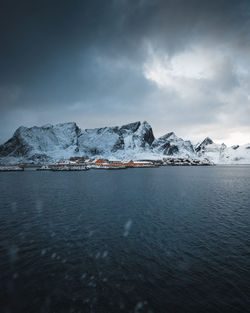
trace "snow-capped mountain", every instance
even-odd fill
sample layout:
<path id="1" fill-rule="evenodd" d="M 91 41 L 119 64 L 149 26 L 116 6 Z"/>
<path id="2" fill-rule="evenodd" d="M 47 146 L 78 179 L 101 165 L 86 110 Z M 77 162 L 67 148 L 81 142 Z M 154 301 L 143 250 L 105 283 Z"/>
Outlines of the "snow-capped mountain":
<path id="1" fill-rule="evenodd" d="M 52 125 L 48 124 L 41 127 L 36 126 L 29 128 L 21 126 L 15 132 L 12 138 L 10 139 L 4 144 L 0 146 L 0 156 L 15 161 L 15 159 L 25 160 L 44 161 L 51 159 L 55 159 L 60 156 L 69 157 L 73 155 L 78 149 L 78 137 L 81 131 L 80 130 L 75 123 L 64 123 L 62 124 Z"/>
<path id="2" fill-rule="evenodd" d="M 157 139 L 155 139 L 152 145 L 153 148 L 156 153 L 166 155 L 180 155 L 186 157 L 196 157 L 195 153 L 194 148 L 190 141 L 185 141 L 181 138 L 177 137 L 174 132 L 171 132 Z"/>
<path id="3" fill-rule="evenodd" d="M 39 127 L 36 126 L 29 128 L 21 126 L 16 130 L 14 134 L 7 142 L 0 146 L 0 163 L 37 162 L 48 162 L 70 157 L 87 155 L 92 158 L 127 159 L 161 159 L 169 156 L 174 157 L 178 157 L 206 159 L 215 163 L 230 164 L 250 164 L 250 145 L 227 147 L 223 144 L 220 145 L 213 142 L 210 138 L 206 138 L 203 142 L 195 146 L 190 141 L 186 141 L 171 132 L 157 139 L 154 136 L 151 126 L 145 121 L 143 122 L 136 122 L 120 126 L 99 128 L 82 130 L 73 122 L 54 125 L 49 124 Z"/>
<path id="4" fill-rule="evenodd" d="M 36 126 L 29 128 L 23 126 L 18 128 L 11 139 L 4 144 L 0 146 L 0 157 L 2 163 L 7 162 L 28 161 L 43 162 L 55 160 L 77 156 L 87 155 L 91 157 L 117 157 L 122 158 L 131 157 L 136 155 L 140 156 L 151 151 L 152 144 L 155 140 L 151 126 L 145 121 L 143 122 L 137 122 L 121 126 L 81 130 L 74 122 L 54 125 L 45 125 L 41 127 Z"/>
<path id="5" fill-rule="evenodd" d="M 227 148 L 225 144 L 217 144 L 212 141 L 213 140 L 208 137 L 206 137 L 202 142 L 195 147 L 195 150 L 198 156 L 202 158 L 203 157 L 204 157 L 213 162 L 217 164 L 218 163 L 223 163 L 223 159 L 224 155 L 223 153 L 226 148 Z"/>
<path id="6" fill-rule="evenodd" d="M 96 129 L 88 129 L 81 131 L 78 137 L 78 143 L 79 151 L 83 152 L 89 155 L 99 155 L 106 156 L 112 154 L 118 154 L 122 152 L 130 152 L 134 151 L 138 153 L 143 152 L 150 149 L 152 142 L 155 140 L 151 126 L 145 121 L 143 122 L 137 122 L 121 126 L 122 127 L 108 127 Z"/>
<path id="7" fill-rule="evenodd" d="M 195 146 L 195 150 L 199 158 L 205 158 L 212 162 L 216 164 L 250 164 L 250 144 L 239 146 L 240 145 L 235 145 L 231 147 L 227 147 L 224 143 L 220 144 L 215 143 L 208 137 L 201 143 Z"/>

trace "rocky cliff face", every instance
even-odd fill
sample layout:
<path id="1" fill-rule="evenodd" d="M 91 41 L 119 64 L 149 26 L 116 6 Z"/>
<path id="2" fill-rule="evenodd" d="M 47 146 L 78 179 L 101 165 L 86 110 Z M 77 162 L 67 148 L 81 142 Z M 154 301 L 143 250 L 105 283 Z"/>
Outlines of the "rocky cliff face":
<path id="1" fill-rule="evenodd" d="M 214 142 L 208 137 L 206 137 L 201 143 L 197 144 L 196 148 L 195 146 L 195 151 L 197 152 L 201 152 L 205 151 L 206 147 L 209 145 L 214 144 Z"/>
<path id="2" fill-rule="evenodd" d="M 23 126 L 18 128 L 11 139 L 4 144 L 0 146 L 0 156 L 2 162 L 10 160 L 14 162 L 19 160 L 41 162 L 56 160 L 73 156 L 83 155 L 108 157 L 112 156 L 123 157 L 130 156 L 131 154 L 140 153 L 151 150 L 151 146 L 154 140 L 155 140 L 151 126 L 146 122 L 136 122 L 117 127 L 106 127 L 102 128 L 81 130 L 75 123 L 66 123 L 54 125 L 45 125 L 41 127 L 34 127 L 28 128 Z"/>
<path id="3" fill-rule="evenodd" d="M 15 158 L 39 161 L 44 161 L 55 158 L 58 154 L 71 155 L 77 151 L 78 147 L 78 138 L 80 131 L 76 123 L 62 123 L 64 124 L 50 125 L 45 125 L 41 127 L 36 127 L 36 126 L 29 128 L 23 126 L 18 128 L 11 139 L 4 144 L 0 146 L 0 156 L 15 159 Z"/>
<path id="4" fill-rule="evenodd" d="M 0 163 L 35 162 L 49 162 L 74 156 L 79 156 L 88 155 L 89 157 L 96 158 L 100 157 L 114 159 L 160 159 L 166 156 L 207 159 L 216 163 L 243 163 L 250 164 L 250 145 L 227 147 L 224 144 L 220 145 L 214 143 L 210 138 L 206 138 L 203 142 L 194 147 L 190 141 L 186 141 L 178 137 L 172 132 L 165 135 L 157 139 L 154 136 L 151 126 L 146 121 L 132 123 L 121 126 L 81 130 L 74 122 L 54 125 L 45 125 L 41 127 L 36 126 L 29 128 L 23 126 L 18 128 L 12 137 L 4 144 L 0 146 Z"/>
<path id="5" fill-rule="evenodd" d="M 109 127 L 94 129 L 88 129 L 81 131 L 78 137 L 78 141 L 79 151 L 85 153 L 89 155 L 105 155 L 115 154 L 118 152 L 122 152 L 130 150 L 133 150 L 138 152 L 149 149 L 151 145 L 154 140 L 153 132 L 151 126 L 146 122 L 136 122 L 130 124 L 124 125 L 120 127 Z"/>
<path id="6" fill-rule="evenodd" d="M 170 156 L 179 155 L 187 157 L 195 157 L 195 153 L 194 148 L 190 141 L 185 141 L 181 138 L 177 137 L 174 132 L 170 132 L 154 141 L 152 146 L 153 146 L 155 152 L 162 154 L 166 156 Z"/>

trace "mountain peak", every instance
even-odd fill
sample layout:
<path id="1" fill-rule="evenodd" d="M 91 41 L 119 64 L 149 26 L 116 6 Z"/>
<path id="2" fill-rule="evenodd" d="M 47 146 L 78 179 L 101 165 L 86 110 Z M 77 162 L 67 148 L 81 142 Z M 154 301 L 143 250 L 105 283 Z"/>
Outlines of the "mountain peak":
<path id="1" fill-rule="evenodd" d="M 170 132 L 160 137 L 159 139 L 163 140 L 170 139 L 168 140 L 173 139 L 174 139 L 178 138 L 174 132 Z"/>
<path id="2" fill-rule="evenodd" d="M 144 120 L 141 124 L 142 125 L 146 126 L 150 126 L 151 128 L 151 126 L 148 122 Z"/>
<path id="3" fill-rule="evenodd" d="M 205 149 L 205 147 L 214 143 L 210 137 L 206 137 L 201 143 L 197 145 L 195 149 L 197 153 L 198 152 L 199 152 Z"/>
<path id="4" fill-rule="evenodd" d="M 207 137 L 199 144 L 195 148 L 191 142 L 176 136 L 175 132 L 170 132 L 155 140 L 152 128 L 148 122 L 144 120 L 130 123 L 120 126 L 107 127 L 81 130 L 75 122 L 60 123 L 54 125 L 48 124 L 41 126 L 26 127 L 22 126 L 17 129 L 12 137 L 4 144 L 0 145 L 0 160 L 5 163 L 12 162 L 16 163 L 21 162 L 34 162 L 39 163 L 56 161 L 62 158 L 69 158 L 73 156 L 88 156 L 94 158 L 100 157 L 102 158 L 135 159 L 149 157 L 157 157 L 161 158 L 167 156 L 191 158 L 206 158 L 211 159 L 214 163 L 229 162 L 247 162 L 248 155 L 250 151 L 250 147 L 248 144 L 244 150 L 237 146 L 228 149 L 224 144 L 219 145 L 214 143 L 211 138 Z"/>
<path id="5" fill-rule="evenodd" d="M 214 143 L 212 139 L 210 137 L 206 137 L 201 144 L 202 145 L 206 145 L 213 144 Z"/>

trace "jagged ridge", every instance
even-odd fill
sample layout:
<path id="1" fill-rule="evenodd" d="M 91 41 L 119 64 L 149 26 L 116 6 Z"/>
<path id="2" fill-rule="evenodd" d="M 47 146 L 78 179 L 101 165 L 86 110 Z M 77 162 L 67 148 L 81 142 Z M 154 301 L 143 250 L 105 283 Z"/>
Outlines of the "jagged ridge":
<path id="1" fill-rule="evenodd" d="M 90 157 L 98 157 L 124 159 L 134 158 L 137 159 L 157 159 L 169 156 L 206 159 L 216 163 L 250 163 L 250 145 L 227 147 L 224 144 L 220 145 L 216 144 L 208 137 L 203 140 L 203 142 L 194 147 L 190 141 L 186 141 L 171 132 L 157 139 L 154 136 L 152 128 L 146 121 L 142 122 L 139 121 L 121 126 L 107 127 L 81 130 L 74 122 L 52 125 L 48 124 L 41 127 L 36 126 L 29 128 L 21 126 L 17 129 L 12 137 L 7 142 L 0 146 L 0 163 L 32 162 L 44 162 L 77 156 L 87 155 Z"/>

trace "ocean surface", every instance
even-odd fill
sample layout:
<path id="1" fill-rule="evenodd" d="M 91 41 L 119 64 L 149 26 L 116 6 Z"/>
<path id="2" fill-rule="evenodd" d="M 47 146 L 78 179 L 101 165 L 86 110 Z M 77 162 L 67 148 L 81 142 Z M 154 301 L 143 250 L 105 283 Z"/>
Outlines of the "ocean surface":
<path id="1" fill-rule="evenodd" d="M 39 172 L 33 171 L 0 173 L 0 313 L 30 312 L 37 313 L 81 313 L 96 312 L 100 313 L 139 312 L 155 313 L 224 312 L 250 312 L 250 166 L 216 166 L 214 167 L 170 167 L 118 170 L 114 171 L 94 170 L 83 172 Z"/>

